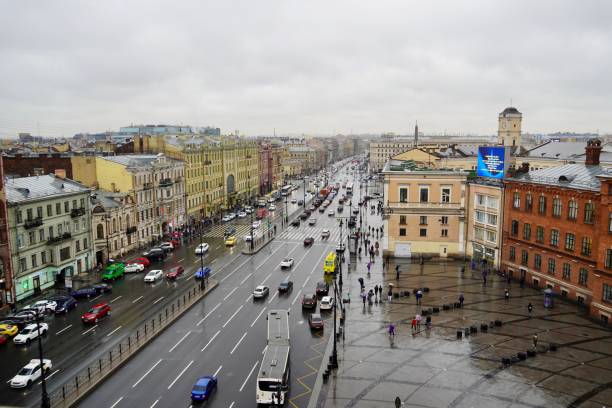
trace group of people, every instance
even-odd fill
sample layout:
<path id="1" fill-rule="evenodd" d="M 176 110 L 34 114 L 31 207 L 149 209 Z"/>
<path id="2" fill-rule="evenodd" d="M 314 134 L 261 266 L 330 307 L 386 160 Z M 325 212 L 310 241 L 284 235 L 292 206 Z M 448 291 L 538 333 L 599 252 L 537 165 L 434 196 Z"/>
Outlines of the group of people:
<path id="1" fill-rule="evenodd" d="M 360 285 L 361 295 L 364 307 L 367 301 L 370 306 L 373 302 L 378 303 L 383 301 L 383 286 L 375 285 L 374 288 L 366 292 L 365 285 L 362 277 L 358 279 Z M 391 303 L 393 295 L 392 287 L 389 287 L 387 294 L 387 302 Z"/>

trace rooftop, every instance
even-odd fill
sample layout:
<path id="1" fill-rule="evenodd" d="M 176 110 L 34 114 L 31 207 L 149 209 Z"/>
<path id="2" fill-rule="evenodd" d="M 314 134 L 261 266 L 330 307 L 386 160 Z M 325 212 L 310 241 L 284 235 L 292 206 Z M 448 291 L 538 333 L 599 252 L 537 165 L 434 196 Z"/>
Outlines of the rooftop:
<path id="1" fill-rule="evenodd" d="M 168 158 L 161 153 L 156 155 L 145 155 L 141 154 L 131 155 L 127 155 L 107 156 L 102 158 L 109 161 L 110 161 L 129 167 L 148 167 L 157 163 L 160 163 L 160 159 L 164 161 L 164 164 L 172 165 L 180 163 L 180 161 Z"/>
<path id="2" fill-rule="evenodd" d="M 8 179 L 6 182 L 6 191 L 7 201 L 9 204 L 40 200 L 49 197 L 59 195 L 69 195 L 87 192 L 90 190 L 83 185 L 72 180 L 58 177 L 51 175 L 41 175 L 43 176 L 23 177 Z"/>
<path id="3" fill-rule="evenodd" d="M 571 160 L 584 161 L 585 151 L 585 141 L 575 142 L 552 142 L 547 142 L 529 150 L 523 156 L 537 158 L 547 158 L 561 160 Z M 602 150 L 600 160 L 608 161 L 604 159 L 612 159 L 612 145 L 608 143 L 602 145 Z"/>
<path id="4" fill-rule="evenodd" d="M 538 184 L 542 184 L 573 189 L 599 191 L 601 183 L 598 176 L 608 176 L 612 175 L 612 170 L 604 168 L 600 166 L 587 166 L 583 164 L 567 164 L 562 166 L 554 167 L 533 171 L 508 178 L 509 181 L 517 181 Z"/>
<path id="5" fill-rule="evenodd" d="M 437 168 L 425 167 L 419 167 L 415 161 L 411 160 L 394 160 L 392 159 L 387 161 L 383 169 L 383 173 L 418 173 L 441 174 L 451 174 L 453 173 L 466 175 L 466 176 L 470 173 L 462 169 Z"/>

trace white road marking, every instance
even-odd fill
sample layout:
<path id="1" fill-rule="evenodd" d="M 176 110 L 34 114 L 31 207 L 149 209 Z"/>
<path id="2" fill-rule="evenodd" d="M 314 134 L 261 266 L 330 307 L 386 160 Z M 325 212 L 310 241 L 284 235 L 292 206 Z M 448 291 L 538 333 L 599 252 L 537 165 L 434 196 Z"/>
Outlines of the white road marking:
<path id="1" fill-rule="evenodd" d="M 215 307 L 202 318 L 196 325 L 197 326 L 199 326 L 222 304 L 220 303 L 218 303 Z"/>
<path id="2" fill-rule="evenodd" d="M 284 246 L 281 245 L 266 258 L 260 265 L 256 267 L 256 271 L 258 269 L 266 263 L 274 254 Z"/>
<path id="3" fill-rule="evenodd" d="M 52 373 L 48 375 L 45 376 L 45 380 L 47 380 L 57 373 L 57 372 L 61 371 L 58 369 L 56 370 Z M 42 382 L 43 381 L 39 381 L 38 384 L 40 385 Z M 9 381 L 10 383 L 10 380 Z"/>
<path id="4" fill-rule="evenodd" d="M 213 375 L 215 377 L 217 377 L 218 374 L 222 368 L 222 365 L 220 365 L 218 369 L 217 369 Z"/>
<path id="5" fill-rule="evenodd" d="M 227 298 L 229 298 L 237 289 L 237 287 L 236 287 L 226 295 L 223 299 L 223 301 L 227 300 Z"/>
<path id="6" fill-rule="evenodd" d="M 150 407 L 150 408 L 154 408 L 158 403 L 159 401 L 159 397 Z"/>
<path id="7" fill-rule="evenodd" d="M 263 355 L 267 349 L 268 347 L 268 345 L 266 345 L 262 351 L 261 355 L 262 354 Z"/>
<path id="8" fill-rule="evenodd" d="M 233 400 L 232 402 L 228 408 L 233 408 L 235 403 Z"/>
<path id="9" fill-rule="evenodd" d="M 261 285 L 264 285 L 267 280 L 272 276 L 272 273 L 269 273 L 267 277 L 261 282 Z"/>
<path id="10" fill-rule="evenodd" d="M 106 335 L 106 337 L 109 337 L 123 327 L 121 326 L 118 327 Z"/>
<path id="11" fill-rule="evenodd" d="M 110 303 L 112 303 L 122 298 L 124 296 L 120 295 L 122 296 L 119 296 L 111 300 Z"/>
<path id="12" fill-rule="evenodd" d="M 245 281 L 251 276 L 252 276 L 252 272 L 247 275 L 245 277 L 240 283 L 240 285 L 244 284 Z"/>
<path id="13" fill-rule="evenodd" d="M 146 372 L 145 373 L 137 382 L 133 384 L 132 388 L 135 388 L 146 376 L 151 373 L 160 362 L 161 364 L 162 359 L 160 359 Z M 121 400 L 123 398 L 122 396 Z"/>
<path id="14" fill-rule="evenodd" d="M 101 294 L 89 300 L 90 303 L 99 298 L 103 295 Z"/>
<path id="15" fill-rule="evenodd" d="M 145 296 L 141 296 L 137 298 L 132 301 L 133 304 L 137 302 L 143 298 Z"/>
<path id="16" fill-rule="evenodd" d="M 184 261 L 184 258 L 182 258 L 178 260 L 179 263 Z"/>
<path id="17" fill-rule="evenodd" d="M 252 323 L 251 326 L 252 327 L 254 326 L 256 322 L 259 318 L 264 312 L 267 309 L 264 307 Z"/>
<path id="18" fill-rule="evenodd" d="M 97 323 L 96 325 L 95 325 L 86 331 L 81 334 L 84 335 L 88 333 L 98 327 Z"/>
<path id="19" fill-rule="evenodd" d="M 241 305 L 227 321 L 223 324 L 222 328 L 225 328 L 229 323 L 239 312 L 243 307 L 243 305 Z"/>
<path id="20" fill-rule="evenodd" d="M 202 260 L 198 259 L 193 262 L 195 263 L 200 263 L 201 261 Z"/>
<path id="21" fill-rule="evenodd" d="M 277 295 L 278 297 L 278 291 L 276 291 L 273 296 L 272 296 L 268 302 L 268 304 L 271 304 L 272 302 L 276 297 Z"/>
<path id="22" fill-rule="evenodd" d="M 228 279 L 230 277 L 237 271 L 245 264 L 251 259 L 249 258 L 248 258 L 235 269 L 229 274 L 227 275 L 220 281 L 221 283 Z"/>
<path id="23" fill-rule="evenodd" d="M 249 294 L 245 300 L 245 303 L 249 302 L 253 296 L 253 294 Z"/>
<path id="24" fill-rule="evenodd" d="M 300 295 L 302 291 L 301 288 L 300 290 L 296 295 L 291 303 L 292 307 L 294 305 Z"/>
<path id="25" fill-rule="evenodd" d="M 188 365 L 184 368 L 172 382 L 168 387 L 167 389 L 170 390 L 171 388 L 195 361 L 191 360 Z"/>
<path id="26" fill-rule="evenodd" d="M 156 304 L 165 298 L 164 296 L 163 296 L 159 298 L 152 303 L 155 304 Z"/>
<path id="27" fill-rule="evenodd" d="M 250 376 L 251 376 L 259 361 L 256 361 L 253 366 L 242 385 L 240 389 L 239 388 L 239 392 L 242 392 Z"/>
<path id="28" fill-rule="evenodd" d="M 71 324 L 67 326 L 56 333 L 56 335 L 58 335 L 71 328 L 72 326 L 72 324 Z"/>
<path id="29" fill-rule="evenodd" d="M 247 333 L 246 331 L 239 340 L 231 351 L 230 354 L 233 354 L 234 352 L 240 344 L 245 337 L 246 337 Z"/>
<path id="30" fill-rule="evenodd" d="M 303 289 L 307 284 L 310 279 L 310 277 L 309 275 L 302 286 Z"/>
<path id="31" fill-rule="evenodd" d="M 114 408 L 116 406 L 122 401 L 124 397 L 120 397 L 115 403 L 110 406 L 110 408 Z"/>
<path id="32" fill-rule="evenodd" d="M 220 333 L 220 330 L 218 330 L 212 337 L 208 342 L 201 350 L 202 353 L 212 342 Z"/>
<path id="33" fill-rule="evenodd" d="M 173 351 L 187 336 L 191 334 L 191 331 L 189 331 L 172 347 L 169 351 L 170 353 L 173 352 Z"/>

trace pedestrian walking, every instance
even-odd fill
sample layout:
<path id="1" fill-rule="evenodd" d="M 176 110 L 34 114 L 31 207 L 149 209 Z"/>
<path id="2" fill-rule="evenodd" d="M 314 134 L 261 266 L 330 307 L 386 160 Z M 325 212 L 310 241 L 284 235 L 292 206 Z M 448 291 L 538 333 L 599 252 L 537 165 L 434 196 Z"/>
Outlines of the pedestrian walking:
<path id="1" fill-rule="evenodd" d="M 528 315 L 530 319 L 532 314 L 533 308 L 533 306 L 531 302 L 529 302 L 528 306 L 527 304 L 528 314 Z"/>
<path id="2" fill-rule="evenodd" d="M 373 262 L 368 262 L 367 267 L 367 274 L 370 275 L 370 271 L 372 263 Z"/>
<path id="3" fill-rule="evenodd" d="M 395 327 L 393 323 L 390 323 L 388 330 L 389 336 L 392 338 L 394 338 L 395 334 Z"/>
<path id="4" fill-rule="evenodd" d="M 482 273 L 483 281 L 483 285 L 486 286 L 487 282 L 487 271 L 485 270 L 484 269 Z"/>
<path id="5" fill-rule="evenodd" d="M 426 328 L 429 329 L 431 328 L 432 323 L 431 316 L 428 315 L 426 318 Z"/>
<path id="6" fill-rule="evenodd" d="M 511 278 L 510 274 L 508 274 L 507 279 L 507 286 L 510 287 L 511 283 Z"/>
<path id="7" fill-rule="evenodd" d="M 416 294 L 416 303 L 417 305 L 421 305 L 421 299 L 423 295 L 421 290 L 419 289 Z"/>
<path id="8" fill-rule="evenodd" d="M 411 325 L 412 333 L 414 334 L 416 332 L 417 328 L 417 324 L 416 315 L 411 321 Z"/>
<path id="9" fill-rule="evenodd" d="M 393 294 L 391 287 L 388 292 L 388 303 L 391 303 L 392 302 L 392 298 Z"/>
<path id="10" fill-rule="evenodd" d="M 461 308 L 463 308 L 464 299 L 464 295 L 462 292 L 459 296 L 459 303 Z"/>
<path id="11" fill-rule="evenodd" d="M 378 285 L 375 285 L 374 290 L 375 296 L 376 302 L 378 298 Z"/>
<path id="12" fill-rule="evenodd" d="M 506 288 L 505 290 L 504 297 L 505 295 L 505 300 L 508 301 L 509 301 L 509 298 L 510 296 L 508 288 Z"/>
<path id="13" fill-rule="evenodd" d="M 366 296 L 367 298 L 365 291 L 363 291 L 361 295 L 362 297 L 363 304 L 365 307 L 366 301 Z"/>
<path id="14" fill-rule="evenodd" d="M 417 326 L 417 329 L 420 329 L 421 321 L 422 321 L 422 317 L 418 312 L 415 317 Z"/>
<path id="15" fill-rule="evenodd" d="M 533 343 L 534 350 L 535 349 L 537 349 L 538 337 L 538 335 L 536 334 L 534 334 L 532 339 Z"/>

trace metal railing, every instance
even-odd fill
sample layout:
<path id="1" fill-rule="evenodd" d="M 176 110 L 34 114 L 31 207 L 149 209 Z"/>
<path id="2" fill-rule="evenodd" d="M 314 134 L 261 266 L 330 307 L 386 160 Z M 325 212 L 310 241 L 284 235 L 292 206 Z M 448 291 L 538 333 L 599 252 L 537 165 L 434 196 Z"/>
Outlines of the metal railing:
<path id="1" fill-rule="evenodd" d="M 33 219 L 26 219 L 24 222 L 24 229 L 29 229 L 37 227 L 43 225 L 43 221 L 42 217 L 37 217 Z"/>
<path id="2" fill-rule="evenodd" d="M 157 311 L 151 315 L 133 331 L 123 338 L 109 350 L 107 350 L 61 385 L 55 386 L 49 394 L 52 407 L 71 407 L 107 377 L 111 375 L 153 339 L 178 318 L 187 310 L 218 285 L 215 281 L 210 280 L 205 290 L 201 290 L 200 283 L 194 285 Z"/>

